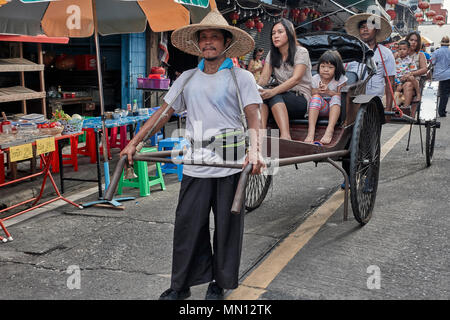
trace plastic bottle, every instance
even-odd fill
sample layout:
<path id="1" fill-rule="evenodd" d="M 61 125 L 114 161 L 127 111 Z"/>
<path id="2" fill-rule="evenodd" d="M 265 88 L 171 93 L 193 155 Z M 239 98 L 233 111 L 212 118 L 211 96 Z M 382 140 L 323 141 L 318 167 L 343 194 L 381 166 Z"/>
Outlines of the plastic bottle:
<path id="1" fill-rule="evenodd" d="M 137 101 L 135 98 L 133 101 L 133 113 L 137 113 L 138 112 L 138 108 Z"/>

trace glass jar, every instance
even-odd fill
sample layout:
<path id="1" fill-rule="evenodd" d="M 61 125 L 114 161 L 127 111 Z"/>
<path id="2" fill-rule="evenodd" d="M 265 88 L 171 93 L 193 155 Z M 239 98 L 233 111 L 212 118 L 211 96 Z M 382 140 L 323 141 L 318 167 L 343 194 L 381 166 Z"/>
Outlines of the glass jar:
<path id="1" fill-rule="evenodd" d="M 39 135 L 39 131 L 36 124 L 31 122 L 22 122 L 24 123 L 19 123 L 17 129 L 17 136 L 22 138 L 26 138 L 31 137 L 37 135 Z"/>

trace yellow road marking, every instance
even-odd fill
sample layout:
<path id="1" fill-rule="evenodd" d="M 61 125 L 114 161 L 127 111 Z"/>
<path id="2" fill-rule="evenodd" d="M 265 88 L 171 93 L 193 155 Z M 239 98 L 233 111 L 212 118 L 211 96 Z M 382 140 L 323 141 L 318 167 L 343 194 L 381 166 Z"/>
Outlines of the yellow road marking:
<path id="1" fill-rule="evenodd" d="M 240 286 L 227 296 L 226 300 L 255 300 L 265 293 L 266 289 L 273 280 L 316 233 L 322 226 L 335 212 L 343 203 L 344 199 L 344 191 L 338 190 L 322 205 L 277 247 L 273 250 L 265 260 L 242 282 Z M 383 145 L 380 154 L 381 161 L 403 137 L 409 131 L 409 126 L 405 125 L 392 136 L 392 138 Z"/>

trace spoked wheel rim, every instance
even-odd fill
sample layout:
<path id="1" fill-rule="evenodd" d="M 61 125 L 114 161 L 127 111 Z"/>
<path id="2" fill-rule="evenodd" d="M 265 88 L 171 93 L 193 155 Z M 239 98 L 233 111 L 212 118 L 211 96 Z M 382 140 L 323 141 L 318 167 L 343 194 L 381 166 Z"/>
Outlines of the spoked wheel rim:
<path id="1" fill-rule="evenodd" d="M 379 114 L 374 104 L 368 104 L 360 108 L 356 119 L 352 137 L 350 165 L 350 185 L 352 209 L 356 220 L 362 225 L 366 224 L 370 220 L 375 202 L 378 183 L 380 164 L 380 144 L 381 124 Z"/>
<path id="2" fill-rule="evenodd" d="M 266 173 L 262 173 L 258 175 L 249 175 L 245 192 L 246 194 L 245 203 L 245 207 L 247 212 L 251 212 L 260 206 L 264 199 L 269 189 L 270 185 L 272 181 L 272 176 Z"/>
<path id="3" fill-rule="evenodd" d="M 431 166 L 434 150 L 435 141 L 436 133 L 436 124 L 429 121 L 426 125 L 426 161 L 427 167 Z"/>

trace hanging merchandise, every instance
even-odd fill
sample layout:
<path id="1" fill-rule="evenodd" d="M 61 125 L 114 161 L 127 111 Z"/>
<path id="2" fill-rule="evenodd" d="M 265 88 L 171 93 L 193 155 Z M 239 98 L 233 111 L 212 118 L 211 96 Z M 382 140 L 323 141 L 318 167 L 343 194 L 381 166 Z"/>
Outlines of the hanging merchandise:
<path id="1" fill-rule="evenodd" d="M 437 15 L 433 18 L 437 21 L 443 21 L 445 19 L 443 15 Z"/>
<path id="2" fill-rule="evenodd" d="M 418 7 L 422 10 L 424 11 L 430 7 L 430 4 L 428 2 L 424 1 L 420 1 L 418 4 Z"/>
<path id="3" fill-rule="evenodd" d="M 239 14 L 235 11 L 231 13 L 230 16 L 231 21 L 233 25 L 236 25 L 237 21 L 239 18 Z"/>
<path id="4" fill-rule="evenodd" d="M 159 54 L 158 52 L 159 60 L 162 62 L 166 64 L 168 64 L 169 59 L 168 42 L 168 33 L 166 32 L 161 32 L 161 38 L 158 46 L 159 48 Z"/>
<path id="5" fill-rule="evenodd" d="M 300 13 L 300 9 L 296 8 L 295 8 L 291 10 L 292 15 L 292 19 L 296 22 L 298 22 L 298 20 Z"/>
<path id="6" fill-rule="evenodd" d="M 255 26 L 255 21 L 252 19 L 250 19 L 246 21 L 245 26 L 249 29 L 253 29 Z"/>
<path id="7" fill-rule="evenodd" d="M 432 19 L 436 16 L 436 12 L 433 10 L 430 10 L 424 14 L 428 17 L 426 18 Z"/>
<path id="8" fill-rule="evenodd" d="M 395 20 L 396 16 L 396 12 L 393 10 L 388 10 L 386 11 L 389 16 L 390 16 L 391 20 Z"/>
<path id="9" fill-rule="evenodd" d="M 332 22 L 330 17 L 326 17 L 321 20 L 321 29 L 325 31 L 329 31 L 332 30 Z"/>
<path id="10" fill-rule="evenodd" d="M 394 6 L 398 4 L 399 1 L 397 0 L 387 0 L 387 3 L 391 5 L 395 5 Z"/>
<path id="11" fill-rule="evenodd" d="M 263 27 L 264 27 L 264 25 L 261 21 L 257 21 L 256 24 L 256 28 L 258 32 L 261 32 Z"/>
<path id="12" fill-rule="evenodd" d="M 415 13 L 415 15 L 416 19 L 421 18 L 423 17 L 423 13 L 422 12 L 419 12 Z"/>
<path id="13" fill-rule="evenodd" d="M 437 22 L 437 24 L 440 28 L 441 27 L 445 24 L 445 22 L 441 20 Z"/>

